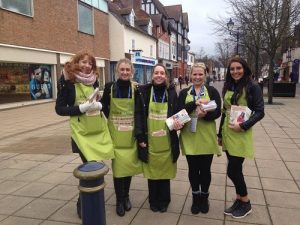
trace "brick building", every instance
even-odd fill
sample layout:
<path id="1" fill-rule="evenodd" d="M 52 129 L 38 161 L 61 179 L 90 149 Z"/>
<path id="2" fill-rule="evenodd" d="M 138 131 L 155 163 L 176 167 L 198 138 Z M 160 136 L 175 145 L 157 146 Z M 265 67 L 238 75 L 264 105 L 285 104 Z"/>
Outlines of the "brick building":
<path id="1" fill-rule="evenodd" d="M 65 1 L 57 0 L 25 0 L 21 1 L 13 0 L 1 0 L 0 5 L 0 103 L 4 103 L 20 101 L 29 101 L 39 99 L 45 100 L 56 97 L 56 82 L 64 63 L 74 54 L 79 51 L 84 49 L 93 53 L 96 57 L 100 75 L 100 83 L 103 84 L 108 77 L 109 61 L 110 56 L 109 43 L 108 8 L 107 1 L 103 0 L 89 1 L 83 0 L 73 1 L 69 0 Z M 36 89 L 42 87 L 43 93 L 37 98 L 33 97 L 31 92 L 34 85 Z M 34 78 L 34 73 L 39 70 L 41 74 L 40 80 L 36 81 Z"/>

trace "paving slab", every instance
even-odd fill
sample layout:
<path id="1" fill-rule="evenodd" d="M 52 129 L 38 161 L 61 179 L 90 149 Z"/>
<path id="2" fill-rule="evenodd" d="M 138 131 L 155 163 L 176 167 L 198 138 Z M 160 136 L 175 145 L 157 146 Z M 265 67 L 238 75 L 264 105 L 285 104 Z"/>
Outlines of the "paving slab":
<path id="1" fill-rule="evenodd" d="M 26 218 L 20 217 L 11 216 L 6 219 L 2 221 L 1 222 L 0 224 L 3 225 L 38 225 L 43 221 L 41 220 L 34 219 L 28 218 Z"/>
<path id="2" fill-rule="evenodd" d="M 300 210 L 294 209 L 290 209 L 275 207 L 269 207 L 270 213 L 273 223 L 273 225 L 299 225 L 300 217 Z"/>
<path id="3" fill-rule="evenodd" d="M 46 219 L 55 212 L 59 209 L 64 205 L 67 203 L 64 201 L 48 199 L 37 199 L 35 200 L 34 200 L 14 214 L 14 215 L 19 216 L 31 218 L 42 219 Z"/>

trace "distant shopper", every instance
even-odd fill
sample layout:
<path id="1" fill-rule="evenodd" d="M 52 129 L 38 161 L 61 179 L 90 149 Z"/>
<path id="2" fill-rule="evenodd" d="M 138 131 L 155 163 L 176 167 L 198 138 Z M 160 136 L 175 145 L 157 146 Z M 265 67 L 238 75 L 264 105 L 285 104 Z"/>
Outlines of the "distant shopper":
<path id="1" fill-rule="evenodd" d="M 222 145 L 226 153 L 228 161 L 227 174 L 235 186 L 236 198 L 232 206 L 224 210 L 224 214 L 229 215 L 235 218 L 243 218 L 253 211 L 252 210 L 243 173 L 243 163 L 246 158 L 254 159 L 252 131 L 252 126 L 264 117 L 264 101 L 260 87 L 251 80 L 251 71 L 246 61 L 239 57 L 235 57 L 230 60 L 222 93 L 223 97 L 223 110 L 218 137 L 219 137 L 219 144 Z M 229 123 L 230 111 L 232 105 L 246 106 L 252 110 L 252 114 L 248 121 L 242 122 L 234 121 L 233 123 Z"/>
<path id="2" fill-rule="evenodd" d="M 189 83 L 189 77 L 187 76 L 185 76 L 185 80 L 187 87 Z"/>
<path id="3" fill-rule="evenodd" d="M 180 91 L 182 89 L 182 85 L 184 81 L 182 75 L 180 75 L 178 79 L 180 87 Z"/>
<path id="4" fill-rule="evenodd" d="M 61 77 L 58 82 L 58 91 L 55 109 L 57 114 L 63 116 L 70 116 L 71 137 L 72 151 L 79 154 L 83 162 L 95 160 L 102 160 L 115 158 L 114 157 L 113 145 L 105 117 L 101 112 L 102 106 L 97 95 L 92 100 L 91 98 L 94 91 L 99 85 L 97 81 L 96 64 L 95 57 L 86 51 L 82 51 L 73 56 L 70 61 L 65 64 Z M 77 202 L 77 212 L 79 217 L 81 218 L 81 203 L 79 198 Z"/>
<path id="5" fill-rule="evenodd" d="M 108 119 L 108 124 L 114 147 L 115 157 L 112 161 L 113 178 L 116 197 L 116 213 L 120 216 L 124 216 L 126 211 L 130 211 L 132 207 L 129 197 L 129 192 L 132 176 L 142 173 L 142 164 L 138 157 L 136 140 L 134 134 L 134 128 L 135 96 L 135 89 L 134 82 L 131 80 L 134 73 L 133 65 L 129 59 L 124 58 L 124 59 L 119 60 L 116 67 L 117 81 L 108 83 L 106 84 L 101 102 L 103 103 L 103 111 Z"/>
<path id="6" fill-rule="evenodd" d="M 190 75 L 192 84 L 191 86 L 181 91 L 179 95 L 179 110 L 186 109 L 192 119 L 190 122 L 186 123 L 180 133 L 180 144 L 182 152 L 186 157 L 188 164 L 188 175 L 192 190 L 192 194 L 193 200 L 191 208 L 191 212 L 194 214 L 198 214 L 199 212 L 206 213 L 209 211 L 209 189 L 211 181 L 211 166 L 214 154 L 220 154 L 216 133 L 216 124 L 215 120 L 221 115 L 221 99 L 219 93 L 214 87 L 205 85 L 206 73 L 206 67 L 204 63 L 197 63 L 192 67 Z M 211 100 L 215 100 L 217 107 L 215 110 L 209 112 L 201 108 L 201 104 L 205 104 Z"/>
<path id="7" fill-rule="evenodd" d="M 169 77 L 166 69 L 161 63 L 154 66 L 152 74 L 152 83 L 142 86 L 137 90 L 139 96 L 136 100 L 135 123 L 135 134 L 137 138 L 139 146 L 139 157 L 143 162 L 143 173 L 146 178 L 148 178 L 149 200 L 150 208 L 153 212 L 166 212 L 171 200 L 170 187 L 170 179 L 173 179 L 176 175 L 176 162 L 179 156 L 179 142 L 176 130 L 180 129 L 182 126 L 176 119 L 174 125 L 174 130 L 169 131 L 166 125 L 165 120 L 169 117 L 177 113 L 177 94 L 173 85 L 169 85 Z"/>

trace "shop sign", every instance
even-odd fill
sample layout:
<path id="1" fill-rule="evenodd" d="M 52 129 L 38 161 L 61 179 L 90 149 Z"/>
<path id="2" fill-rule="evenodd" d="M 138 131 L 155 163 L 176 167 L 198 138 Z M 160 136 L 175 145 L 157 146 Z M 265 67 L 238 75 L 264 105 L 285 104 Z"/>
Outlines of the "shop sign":
<path id="1" fill-rule="evenodd" d="M 153 65 L 157 64 L 157 60 L 156 59 L 146 58 L 141 56 L 137 56 L 136 53 L 132 59 L 132 63 L 137 64 L 152 66 L 155 66 Z"/>
<path id="2" fill-rule="evenodd" d="M 168 69 L 173 69 L 173 63 L 168 62 L 164 61 L 163 62 L 163 63 L 167 70 Z"/>

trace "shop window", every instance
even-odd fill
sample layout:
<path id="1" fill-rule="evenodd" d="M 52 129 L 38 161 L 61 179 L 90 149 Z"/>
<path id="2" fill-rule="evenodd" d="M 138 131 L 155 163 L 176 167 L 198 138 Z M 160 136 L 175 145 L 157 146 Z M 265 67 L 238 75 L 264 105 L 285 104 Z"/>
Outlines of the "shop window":
<path id="1" fill-rule="evenodd" d="M 144 84 L 144 70 L 143 65 L 140 65 L 134 64 L 134 68 L 135 72 L 134 75 L 133 80 L 139 83 L 140 84 Z"/>
<path id="2" fill-rule="evenodd" d="M 153 55 L 153 45 L 150 45 L 150 57 L 154 56 Z"/>
<path id="3" fill-rule="evenodd" d="M 78 30 L 85 33 L 90 34 L 94 34 L 93 14 L 92 7 L 80 2 L 78 2 Z"/>
<path id="4" fill-rule="evenodd" d="M 99 74 L 99 79 L 98 77 L 99 84 L 99 88 L 102 92 L 104 90 L 105 82 L 105 77 L 104 68 L 100 67 L 101 68 L 97 68 L 97 70 Z"/>
<path id="5" fill-rule="evenodd" d="M 23 1 L 17 0 L 0 0 L 0 8 L 3 8 L 8 10 L 11 11 L 22 14 L 30 16 L 33 16 L 32 1 L 33 0 L 21 0 Z"/>
<path id="6" fill-rule="evenodd" d="M 85 3 L 94 7 L 102 11 L 107 12 L 108 12 L 108 10 L 107 1 L 105 0 L 81 0 L 79 1 L 85 2 Z"/>
<path id="7" fill-rule="evenodd" d="M 42 99 L 47 99 L 52 98 L 52 76 L 51 78 L 52 71 L 50 65 L 31 64 L 13 63 L 0 63 L 0 103 L 16 102 L 23 101 Z"/>

